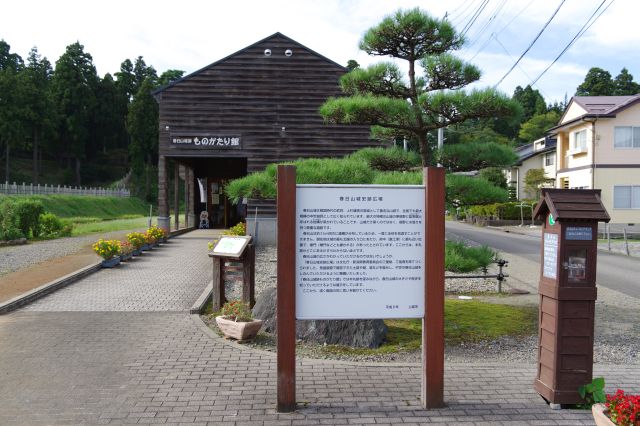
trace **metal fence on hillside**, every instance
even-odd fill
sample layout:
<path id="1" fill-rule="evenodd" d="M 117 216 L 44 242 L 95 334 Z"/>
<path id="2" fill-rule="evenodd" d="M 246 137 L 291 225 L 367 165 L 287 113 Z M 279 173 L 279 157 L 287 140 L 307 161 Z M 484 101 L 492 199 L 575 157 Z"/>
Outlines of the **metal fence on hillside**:
<path id="1" fill-rule="evenodd" d="M 116 189 L 85 187 L 70 187 L 72 186 L 30 184 L 22 183 L 21 185 L 5 182 L 7 183 L 0 183 L 0 194 L 13 195 L 71 195 L 94 196 L 129 197 L 131 192 L 127 189 Z"/>

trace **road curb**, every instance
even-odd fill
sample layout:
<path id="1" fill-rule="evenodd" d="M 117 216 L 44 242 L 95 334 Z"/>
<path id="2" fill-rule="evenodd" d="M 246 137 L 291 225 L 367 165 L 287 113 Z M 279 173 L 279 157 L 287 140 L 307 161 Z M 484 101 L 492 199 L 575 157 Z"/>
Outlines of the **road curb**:
<path id="1" fill-rule="evenodd" d="M 213 281 L 210 281 L 208 285 L 207 285 L 202 293 L 198 298 L 194 304 L 190 309 L 190 314 L 194 314 L 199 315 L 204 309 L 207 302 L 211 299 L 211 295 L 213 290 Z"/>
<path id="2" fill-rule="evenodd" d="M 0 304 L 0 314 L 5 314 L 19 308 L 55 291 L 73 283 L 101 269 L 101 262 L 97 262 L 45 284 L 30 291 Z"/>

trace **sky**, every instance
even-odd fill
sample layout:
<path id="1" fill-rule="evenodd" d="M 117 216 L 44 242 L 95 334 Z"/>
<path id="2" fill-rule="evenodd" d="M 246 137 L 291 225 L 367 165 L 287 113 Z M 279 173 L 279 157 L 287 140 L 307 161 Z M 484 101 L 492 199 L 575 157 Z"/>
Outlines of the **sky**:
<path id="1" fill-rule="evenodd" d="M 358 43 L 365 31 L 399 8 L 419 7 L 439 18 L 447 17 L 458 30 L 465 33 L 467 44 L 456 54 L 481 68 L 482 77 L 475 87 L 495 86 L 510 96 L 518 85 L 523 87 L 535 80 L 566 46 L 598 7 L 602 0 L 398 0 L 285 0 L 257 1 L 183 0 L 178 2 L 136 0 L 101 2 L 69 0 L 22 0 L 5 3 L 0 19 L 0 37 L 10 45 L 12 51 L 25 58 L 33 46 L 53 63 L 64 53 L 66 46 L 79 41 L 91 55 L 100 75 L 117 72 L 123 59 L 141 56 L 160 73 L 168 69 L 179 69 L 191 73 L 276 32 L 280 32 L 313 50 L 343 65 L 352 58 L 365 66 L 385 59 L 366 55 L 358 49 Z M 591 67 L 601 67 L 616 76 L 625 66 L 640 83 L 640 30 L 638 26 L 640 3 L 635 0 L 606 0 L 600 11 L 610 5 L 599 18 L 534 85 L 549 103 L 571 97 Z M 532 42 L 561 3 L 557 14 L 512 72 L 503 77 Z"/>

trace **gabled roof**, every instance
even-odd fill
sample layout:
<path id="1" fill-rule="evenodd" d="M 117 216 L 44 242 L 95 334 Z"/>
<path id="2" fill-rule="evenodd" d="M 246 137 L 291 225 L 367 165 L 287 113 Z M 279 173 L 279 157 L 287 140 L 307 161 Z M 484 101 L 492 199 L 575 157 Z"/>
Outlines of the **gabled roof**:
<path id="1" fill-rule="evenodd" d="M 208 65 L 183 77 L 155 90 L 152 94 L 155 95 L 162 92 L 167 89 L 172 87 L 181 82 L 192 77 L 213 66 L 215 66 L 227 60 L 252 48 L 257 45 L 277 37 L 282 38 L 297 45 L 301 48 L 307 51 L 323 60 L 332 64 L 342 69 L 346 72 L 348 69 L 332 60 L 314 51 L 279 32 L 273 34 L 250 45 Z"/>
<path id="2" fill-rule="evenodd" d="M 586 119 L 611 118 L 615 118 L 617 113 L 639 102 L 640 102 L 640 94 L 628 96 L 573 96 L 558 123 L 560 123 L 547 131 L 550 132 Z M 573 103 L 575 103 L 584 109 L 586 113 L 582 115 L 564 123 L 562 122 L 567 112 Z"/>
<path id="3" fill-rule="evenodd" d="M 547 213 L 550 212 L 556 220 L 564 220 L 583 219 L 610 222 L 610 217 L 600 199 L 601 190 L 558 189 L 542 188 L 542 198 L 538 203 L 533 212 L 534 217 L 538 219 L 544 219 Z"/>
<path id="4" fill-rule="evenodd" d="M 588 114 L 612 114 L 628 106 L 634 102 L 640 100 L 640 94 L 630 96 L 575 96 L 571 99 L 585 109 Z"/>

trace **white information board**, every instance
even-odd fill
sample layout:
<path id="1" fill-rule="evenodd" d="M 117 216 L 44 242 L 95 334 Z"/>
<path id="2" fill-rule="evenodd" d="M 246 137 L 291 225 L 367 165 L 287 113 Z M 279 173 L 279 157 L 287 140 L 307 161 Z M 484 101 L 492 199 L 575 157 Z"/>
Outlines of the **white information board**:
<path id="1" fill-rule="evenodd" d="M 543 276 L 553 279 L 557 278 L 558 247 L 558 234 L 550 233 L 544 233 L 543 252 L 544 252 L 543 265 Z"/>
<path id="2" fill-rule="evenodd" d="M 296 319 L 366 319 L 389 318 L 420 318 L 424 316 L 424 249 L 425 190 L 423 186 L 378 185 L 374 186 L 344 185 L 297 185 L 296 193 Z"/>

